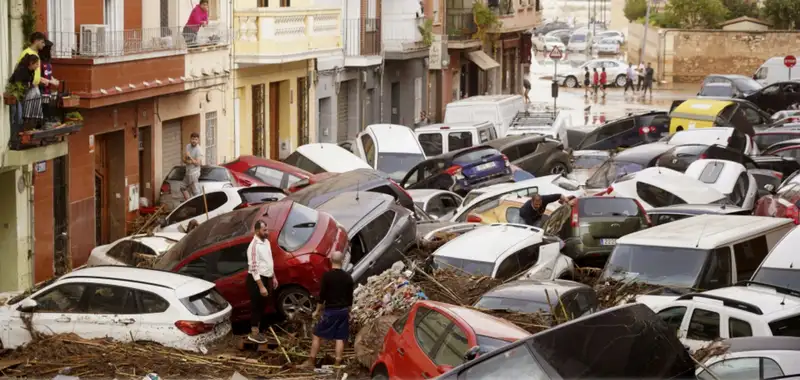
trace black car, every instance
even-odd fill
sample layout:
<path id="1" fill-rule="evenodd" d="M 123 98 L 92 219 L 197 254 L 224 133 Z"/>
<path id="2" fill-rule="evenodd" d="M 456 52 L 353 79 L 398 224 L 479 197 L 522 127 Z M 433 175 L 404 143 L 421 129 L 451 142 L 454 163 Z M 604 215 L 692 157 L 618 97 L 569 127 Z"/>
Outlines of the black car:
<path id="1" fill-rule="evenodd" d="M 526 338 L 479 356 L 480 346 L 472 347 L 465 356 L 467 362 L 438 377 L 442 380 L 538 379 L 696 379 L 694 361 L 673 330 L 648 307 L 640 303 L 634 303 L 608 309 L 550 328 Z"/>
<path id="2" fill-rule="evenodd" d="M 800 145 L 800 129 L 790 128 L 775 128 L 765 131 L 756 133 L 756 134 L 753 138 L 754 142 L 762 154 L 769 154 L 768 151 L 775 150 L 779 146 L 783 147 L 796 145 Z"/>
<path id="3" fill-rule="evenodd" d="M 794 108 L 800 104 L 800 81 L 788 81 L 775 83 L 763 88 L 758 91 L 747 96 L 745 98 L 769 114 L 773 114 L 780 111 Z"/>
<path id="4" fill-rule="evenodd" d="M 665 167 L 681 172 L 685 172 L 692 163 L 701 159 L 720 159 L 740 163 L 748 169 L 755 169 L 759 167 L 752 158 L 746 155 L 741 152 L 723 145 L 686 144 L 676 146 L 662 154 L 656 161 L 656 166 Z"/>
<path id="5" fill-rule="evenodd" d="M 496 287 L 486 293 L 475 303 L 474 307 L 482 309 L 528 313 L 538 313 L 552 314 L 563 320 L 574 319 L 598 310 L 599 306 L 596 292 L 591 286 L 568 280 L 516 280 Z"/>
<path id="6" fill-rule="evenodd" d="M 669 133 L 670 118 L 667 112 L 654 111 L 645 113 L 628 116 L 610 121 L 586 134 L 574 148 L 576 150 L 612 150 L 628 148 L 660 140 L 664 136 Z M 574 135 L 567 135 L 570 140 L 578 137 Z"/>
<path id="7" fill-rule="evenodd" d="M 707 76 L 704 80 L 698 96 L 726 97 L 727 98 L 744 98 L 759 91 L 763 86 L 759 83 L 750 77 L 741 75 L 729 75 L 713 74 Z"/>
<path id="8" fill-rule="evenodd" d="M 798 170 L 800 170 L 800 163 L 798 162 L 800 155 L 800 151 L 793 152 L 787 152 L 796 154 L 796 156 L 791 155 L 791 154 L 784 156 L 779 155 L 784 152 L 778 152 L 778 155 L 768 155 L 751 157 L 759 169 L 766 169 L 778 172 L 784 177 L 787 177 Z M 799 145 L 796 149 L 800 149 Z"/>
<path id="9" fill-rule="evenodd" d="M 430 158 L 412 167 L 400 184 L 403 188 L 412 189 L 435 189 L 448 190 L 464 196 L 472 189 L 512 181 L 512 172 L 508 158 L 495 148 L 484 144 L 461 149 Z"/>
<path id="10" fill-rule="evenodd" d="M 542 136 L 527 136 L 510 136 L 493 140 L 485 144 L 498 150 L 507 157 L 510 162 L 524 170 L 537 176 L 543 176 L 555 174 L 569 173 L 571 170 L 569 154 L 563 150 L 563 144 L 559 141 L 546 138 Z"/>
<path id="11" fill-rule="evenodd" d="M 629 174 L 635 173 L 649 167 L 655 166 L 659 156 L 673 148 L 674 147 L 662 142 L 657 142 L 638 146 L 625 150 L 610 158 L 593 172 L 591 177 L 587 179 L 586 184 L 587 188 L 594 189 L 605 189 L 622 176 Z"/>
<path id="12" fill-rule="evenodd" d="M 413 200 L 409 194 L 386 174 L 372 169 L 358 169 L 342 173 L 304 188 L 292 194 L 288 197 L 294 201 L 308 207 L 315 208 L 341 193 L 351 191 L 368 191 L 382 193 L 392 196 L 402 205 L 413 212 L 415 210 Z"/>

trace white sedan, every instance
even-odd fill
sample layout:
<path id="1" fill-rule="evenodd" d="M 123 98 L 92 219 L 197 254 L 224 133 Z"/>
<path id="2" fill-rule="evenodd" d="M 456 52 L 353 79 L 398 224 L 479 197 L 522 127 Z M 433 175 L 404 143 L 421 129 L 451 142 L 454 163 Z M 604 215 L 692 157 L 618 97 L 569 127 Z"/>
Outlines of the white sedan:
<path id="1" fill-rule="evenodd" d="M 605 38 L 593 44 L 592 49 L 599 54 L 620 54 L 620 46 L 617 40 L 609 38 Z"/>
<path id="2" fill-rule="evenodd" d="M 185 236 L 185 233 L 175 232 L 158 232 L 151 235 L 143 234 L 129 236 L 118 240 L 112 243 L 95 247 L 92 251 L 86 265 L 88 266 L 109 265 L 137 266 L 138 263 L 150 259 L 154 259 L 162 255 Z"/>
<path id="3" fill-rule="evenodd" d="M 576 68 L 568 70 L 559 70 L 556 81 L 562 85 L 573 88 L 578 87 L 583 85 L 583 80 L 586 67 L 591 74 L 596 67 L 599 73 L 602 68 L 606 69 L 607 76 L 609 84 L 619 87 L 623 87 L 626 82 L 626 75 L 629 64 L 621 60 L 613 59 L 600 58 L 588 61 Z"/>
<path id="4" fill-rule="evenodd" d="M 109 338 L 121 342 L 148 341 L 183 350 L 204 351 L 206 345 L 228 335 L 231 330 L 230 316 L 232 307 L 215 289 L 214 283 L 175 273 L 148 269 L 114 266 L 103 266 L 78 269 L 44 285 L 28 296 L 20 295 L 0 305 L 0 348 L 14 349 L 29 343 L 32 338 L 26 323 L 26 318 L 35 332 L 46 335 L 73 334 L 85 339 Z"/>

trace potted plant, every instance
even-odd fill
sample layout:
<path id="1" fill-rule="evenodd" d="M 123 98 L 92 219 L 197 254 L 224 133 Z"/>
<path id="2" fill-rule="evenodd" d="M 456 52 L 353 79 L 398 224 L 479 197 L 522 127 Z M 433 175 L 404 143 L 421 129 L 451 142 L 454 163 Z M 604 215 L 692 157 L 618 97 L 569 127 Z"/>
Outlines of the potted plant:
<path id="1" fill-rule="evenodd" d="M 78 106 L 80 101 L 80 97 L 73 95 L 69 95 L 61 98 L 61 107 L 64 108 L 73 108 Z"/>
<path id="2" fill-rule="evenodd" d="M 17 104 L 17 102 L 23 99 L 25 88 L 23 84 L 18 82 L 9 82 L 6 86 L 3 96 L 4 100 L 4 104 L 9 105 Z"/>
<path id="3" fill-rule="evenodd" d="M 83 117 L 82 116 L 79 112 L 73 111 L 74 112 L 70 112 L 65 115 L 65 122 L 67 122 L 78 123 L 83 121 Z"/>

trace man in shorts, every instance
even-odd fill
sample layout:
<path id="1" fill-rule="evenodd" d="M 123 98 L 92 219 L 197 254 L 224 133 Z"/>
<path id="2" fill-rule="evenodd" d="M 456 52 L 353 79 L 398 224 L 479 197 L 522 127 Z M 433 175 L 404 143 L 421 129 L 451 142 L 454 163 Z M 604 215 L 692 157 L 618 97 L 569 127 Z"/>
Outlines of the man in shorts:
<path id="1" fill-rule="evenodd" d="M 524 98 L 524 102 L 527 104 L 530 103 L 529 93 L 531 89 L 531 84 L 529 80 L 524 78 L 523 83 L 524 92 L 523 94 Z"/>
<path id="2" fill-rule="evenodd" d="M 203 156 L 199 143 L 199 134 L 195 132 L 191 134 L 190 143 L 186 145 L 184 156 L 185 171 L 184 180 L 184 187 L 181 189 L 185 199 L 189 199 L 190 197 L 199 195 L 201 192 L 199 183 L 200 171 L 202 163 L 201 159 Z"/>

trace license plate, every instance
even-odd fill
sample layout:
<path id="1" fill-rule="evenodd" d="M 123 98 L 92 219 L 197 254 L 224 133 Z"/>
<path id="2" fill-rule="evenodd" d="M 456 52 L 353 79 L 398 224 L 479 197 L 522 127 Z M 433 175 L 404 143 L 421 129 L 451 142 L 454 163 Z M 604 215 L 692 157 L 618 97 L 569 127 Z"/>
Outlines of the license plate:
<path id="1" fill-rule="evenodd" d="M 600 241 L 601 245 L 616 245 L 617 239 L 601 239 Z"/>
<path id="2" fill-rule="evenodd" d="M 477 165 L 477 170 L 481 171 L 490 169 L 495 167 L 497 165 L 493 162 L 489 162 L 489 163 L 482 164 L 478 166 Z"/>

